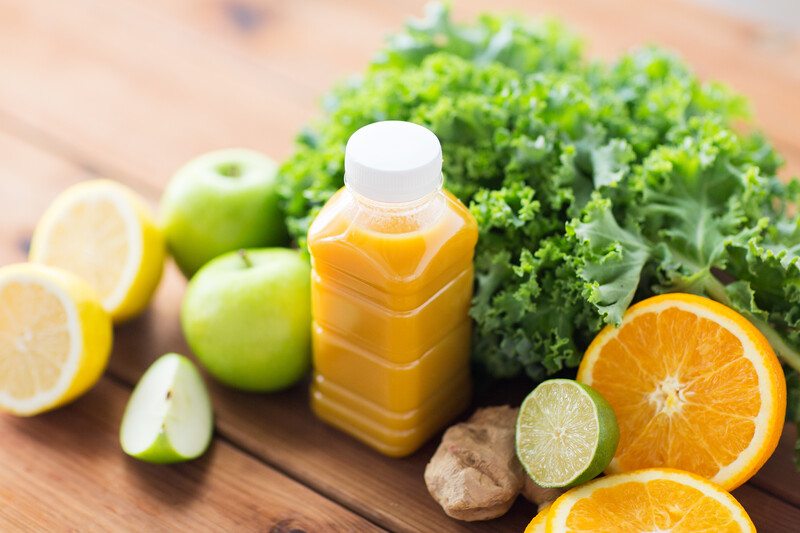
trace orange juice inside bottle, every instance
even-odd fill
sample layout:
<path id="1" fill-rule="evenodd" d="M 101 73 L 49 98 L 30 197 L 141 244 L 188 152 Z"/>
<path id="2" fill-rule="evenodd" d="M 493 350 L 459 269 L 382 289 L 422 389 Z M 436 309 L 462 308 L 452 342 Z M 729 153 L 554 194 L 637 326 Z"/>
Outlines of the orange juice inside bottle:
<path id="1" fill-rule="evenodd" d="M 314 377 L 311 394 L 312 407 L 320 418 L 357 438 L 385 454 L 398 457 L 412 453 L 469 404 L 471 391 L 469 368 L 471 324 L 468 314 L 473 285 L 472 257 L 477 239 L 477 225 L 466 207 L 442 188 L 440 143 L 433 133 L 420 126 L 406 122 L 388 121 L 371 124 L 354 133 L 347 145 L 345 159 L 345 186 L 328 201 L 309 229 L 308 245 L 312 258 L 312 288 Z"/>

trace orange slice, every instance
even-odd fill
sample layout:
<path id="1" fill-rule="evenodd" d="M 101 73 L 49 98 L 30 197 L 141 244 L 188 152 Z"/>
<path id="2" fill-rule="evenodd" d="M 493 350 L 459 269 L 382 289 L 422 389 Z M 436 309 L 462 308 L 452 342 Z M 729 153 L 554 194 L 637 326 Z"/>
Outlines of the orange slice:
<path id="1" fill-rule="evenodd" d="M 701 531 L 711 531 L 719 533 L 752 532 L 757 531 L 748 515 L 735 498 L 716 485 L 701 477 L 684 471 L 669 469 L 645 469 L 638 471 L 610 476 L 598 479 L 566 492 L 554 502 L 547 516 L 546 532 L 566 533 L 613 531 L 670 531 L 674 533 L 687 533 Z"/>
<path id="2" fill-rule="evenodd" d="M 668 294 L 641 301 L 627 311 L 619 327 L 607 326 L 593 341 L 584 356 L 578 372 L 578 380 L 592 386 L 606 398 L 615 411 L 620 429 L 620 441 L 614 458 L 606 471 L 612 473 L 662 466 L 682 469 L 701 475 L 730 490 L 745 482 L 759 469 L 774 451 L 782 430 L 786 406 L 786 388 L 781 366 L 764 336 L 743 316 L 716 302 L 696 295 Z"/>
<path id="3" fill-rule="evenodd" d="M 550 506 L 549 505 L 539 511 L 537 515 L 533 518 L 526 528 L 524 533 L 545 533 L 546 529 L 547 519 L 549 515 L 549 510 Z"/>

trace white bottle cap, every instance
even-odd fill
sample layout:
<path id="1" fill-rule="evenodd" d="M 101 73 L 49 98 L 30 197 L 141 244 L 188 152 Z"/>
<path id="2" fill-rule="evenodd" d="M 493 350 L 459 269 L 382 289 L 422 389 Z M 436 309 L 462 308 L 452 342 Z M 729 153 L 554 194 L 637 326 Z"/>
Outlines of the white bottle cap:
<path id="1" fill-rule="evenodd" d="M 405 121 L 381 121 L 362 127 L 349 138 L 345 152 L 345 184 L 353 191 L 373 201 L 388 203 L 399 203 L 417 200 L 440 188 L 442 184 L 442 154 L 440 142 L 434 133 L 422 126 Z"/>

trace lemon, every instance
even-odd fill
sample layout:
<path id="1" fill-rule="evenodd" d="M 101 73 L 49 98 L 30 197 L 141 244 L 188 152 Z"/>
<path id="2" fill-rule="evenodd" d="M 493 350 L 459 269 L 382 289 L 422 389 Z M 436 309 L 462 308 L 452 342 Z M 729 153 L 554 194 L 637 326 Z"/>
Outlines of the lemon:
<path id="1" fill-rule="evenodd" d="M 112 323 L 93 288 L 75 275 L 54 268 L 32 264 L 18 264 L 0 268 L 0 409 L 22 416 L 30 416 L 62 405 L 78 397 L 95 384 L 105 369 L 112 344 Z"/>
<path id="2" fill-rule="evenodd" d="M 92 180 L 77 184 L 63 192 L 50 206 L 35 229 L 31 244 L 30 261 L 61 268 L 76 274 L 90 283 L 97 291 L 103 305 L 117 323 L 141 313 L 149 302 L 161 278 L 165 254 L 165 247 L 163 237 L 144 201 L 128 188 L 109 180 Z"/>

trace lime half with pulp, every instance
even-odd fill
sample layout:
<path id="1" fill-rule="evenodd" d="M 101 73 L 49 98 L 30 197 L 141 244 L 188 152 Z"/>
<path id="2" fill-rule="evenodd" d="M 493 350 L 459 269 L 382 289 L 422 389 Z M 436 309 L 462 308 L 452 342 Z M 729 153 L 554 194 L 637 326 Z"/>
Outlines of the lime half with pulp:
<path id="1" fill-rule="evenodd" d="M 567 379 L 554 379 L 543 382 L 532 391 L 522 403 L 517 421 L 516 436 L 516 450 L 519 459 L 528 474 L 535 483 L 543 487 L 567 487 L 574 486 L 594 478 L 607 467 L 614 455 L 619 439 L 619 430 L 614 412 L 609 404 L 597 391 L 586 385 Z"/>

